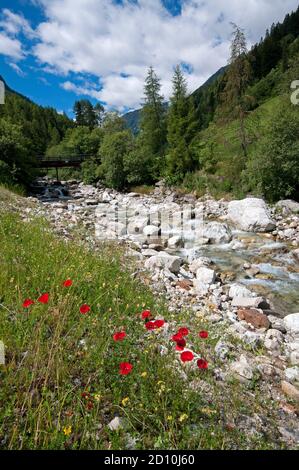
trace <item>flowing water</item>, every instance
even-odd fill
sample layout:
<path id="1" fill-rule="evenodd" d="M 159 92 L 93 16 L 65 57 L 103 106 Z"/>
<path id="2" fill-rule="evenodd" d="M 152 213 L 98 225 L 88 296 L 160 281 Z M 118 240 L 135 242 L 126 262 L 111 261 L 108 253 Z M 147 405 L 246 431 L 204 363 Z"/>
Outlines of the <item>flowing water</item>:
<path id="1" fill-rule="evenodd" d="M 284 243 L 276 242 L 266 236 L 253 233 L 245 233 L 233 229 L 233 240 L 230 244 L 210 245 L 200 245 L 194 238 L 194 232 L 184 233 L 185 245 L 184 249 L 167 250 L 187 260 L 191 258 L 204 256 L 210 258 L 219 272 L 226 273 L 231 273 L 234 278 L 234 282 L 240 282 L 257 293 L 270 299 L 273 308 L 281 315 L 299 312 L 299 267 L 290 251 L 293 248 Z M 68 194 L 67 188 L 59 184 L 51 184 L 41 187 L 36 187 L 33 192 L 39 195 L 40 200 L 46 202 L 71 199 Z M 253 265 L 258 272 L 257 276 L 244 269 L 245 263 Z M 195 220 L 190 222 L 194 224 Z"/>
<path id="2" fill-rule="evenodd" d="M 249 238 L 252 243 L 246 244 L 241 248 L 233 249 L 234 242 L 227 244 L 218 245 L 188 246 L 181 250 L 177 250 L 176 253 L 186 259 L 195 251 L 197 256 L 204 256 L 210 258 L 220 272 L 236 274 L 235 281 L 240 283 L 259 294 L 265 296 L 270 300 L 274 310 L 283 315 L 291 313 L 297 313 L 299 310 L 299 267 L 293 256 L 289 251 L 287 244 L 280 243 L 265 239 L 265 237 L 255 234 L 235 232 L 234 236 L 239 235 L 243 240 Z M 244 264 L 248 264 L 253 265 L 259 272 L 256 276 L 250 275 L 248 271 L 244 269 Z"/>

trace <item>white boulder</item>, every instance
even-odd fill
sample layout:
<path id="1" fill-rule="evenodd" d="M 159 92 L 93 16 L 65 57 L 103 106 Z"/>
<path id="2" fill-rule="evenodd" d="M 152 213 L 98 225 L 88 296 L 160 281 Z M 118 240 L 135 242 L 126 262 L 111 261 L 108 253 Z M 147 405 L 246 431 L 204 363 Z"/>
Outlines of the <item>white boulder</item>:
<path id="1" fill-rule="evenodd" d="M 299 333 L 299 313 L 294 313 L 296 314 L 291 314 L 285 317 L 284 320 L 285 327 L 288 333 L 297 334 Z"/>
<path id="2" fill-rule="evenodd" d="M 211 223 L 204 224 L 202 230 L 201 236 L 204 238 L 209 239 L 210 243 L 214 244 L 229 243 L 232 239 L 232 234 L 227 224 L 223 224 L 218 222 L 209 222 Z"/>
<path id="3" fill-rule="evenodd" d="M 262 199 L 254 198 L 248 198 L 238 201 L 233 201 L 229 203 L 228 208 L 228 219 L 239 228 L 244 231 L 249 232 L 269 232 L 274 230 L 276 226 L 275 222 L 271 219 L 269 211 L 266 204 Z"/>
<path id="4" fill-rule="evenodd" d="M 143 233 L 144 228 L 147 226 L 148 222 L 148 218 L 146 217 L 139 217 L 141 218 L 137 218 L 130 221 L 127 228 L 128 234 L 139 234 Z"/>
<path id="5" fill-rule="evenodd" d="M 241 355 L 240 360 L 235 362 L 230 366 L 230 370 L 233 376 L 242 382 L 246 382 L 249 380 L 253 379 L 253 377 L 254 371 L 252 367 L 249 363 L 245 355 Z"/>
<path id="6" fill-rule="evenodd" d="M 154 268 L 163 269 L 167 269 L 171 272 L 176 274 L 180 271 L 181 263 L 182 265 L 182 260 L 180 257 L 174 256 L 169 255 L 164 253 L 162 253 L 155 256 L 153 256 L 146 260 L 145 264 L 145 268 L 148 269 L 156 269 Z"/>
<path id="7" fill-rule="evenodd" d="M 159 233 L 159 227 L 158 227 L 154 225 L 148 225 L 144 227 L 143 231 L 144 235 L 151 237 L 158 237 Z"/>
<path id="8" fill-rule="evenodd" d="M 184 245 L 184 241 L 182 237 L 180 236 L 174 236 L 170 238 L 169 237 L 168 244 L 168 248 L 174 249 L 176 248 L 183 247 Z"/>
<path id="9" fill-rule="evenodd" d="M 236 297 L 237 298 L 244 297 L 251 298 L 249 297 L 254 297 L 254 293 L 252 292 L 244 286 L 239 284 L 232 284 L 229 291 L 229 297 L 232 299 Z"/>
<path id="10" fill-rule="evenodd" d="M 214 283 L 216 276 L 216 274 L 214 270 L 206 267 L 201 267 L 197 270 L 196 275 L 196 277 L 198 281 L 204 284 L 210 285 Z"/>

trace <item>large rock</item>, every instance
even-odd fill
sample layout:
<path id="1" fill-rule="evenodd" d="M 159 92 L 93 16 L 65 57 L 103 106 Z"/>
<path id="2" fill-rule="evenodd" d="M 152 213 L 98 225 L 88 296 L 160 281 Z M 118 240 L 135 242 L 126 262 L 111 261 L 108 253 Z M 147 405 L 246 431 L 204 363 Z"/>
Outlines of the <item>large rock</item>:
<path id="1" fill-rule="evenodd" d="M 158 227 L 154 225 L 147 225 L 143 230 L 144 235 L 148 236 L 149 237 L 158 237 L 160 231 L 159 227 Z"/>
<path id="2" fill-rule="evenodd" d="M 204 239 L 205 238 L 209 239 L 210 243 L 217 244 L 225 243 L 229 243 L 232 239 L 232 234 L 227 224 L 223 224 L 218 222 L 211 222 L 203 225 L 201 235 Z"/>
<path id="3" fill-rule="evenodd" d="M 232 299 L 236 297 L 238 298 L 241 297 L 254 297 L 254 293 L 252 292 L 244 286 L 239 284 L 232 284 L 229 291 L 229 297 Z"/>
<path id="4" fill-rule="evenodd" d="M 241 382 L 246 382 L 252 379 L 253 379 L 254 370 L 250 364 L 249 363 L 245 355 L 241 355 L 240 360 L 233 363 L 230 367 L 230 371 L 234 377 L 238 379 Z"/>
<path id="5" fill-rule="evenodd" d="M 275 329 L 271 329 L 267 331 L 264 343 L 265 346 L 268 350 L 281 352 L 281 347 L 283 343 L 284 339 L 284 338 L 283 334 L 279 331 Z"/>
<path id="6" fill-rule="evenodd" d="M 215 270 L 204 267 L 200 267 L 197 271 L 196 273 L 196 277 L 198 281 L 204 284 L 210 285 L 214 283 L 216 276 Z"/>
<path id="7" fill-rule="evenodd" d="M 251 309 L 239 309 L 238 312 L 238 317 L 241 321 L 244 320 L 258 329 L 260 328 L 264 328 L 268 329 L 270 326 L 270 322 L 267 317 L 262 311 L 263 310 Z"/>
<path id="8" fill-rule="evenodd" d="M 270 308 L 269 303 L 262 297 L 234 297 L 232 301 L 232 305 L 233 307 L 246 308 L 260 308 L 264 310 L 265 309 Z"/>
<path id="9" fill-rule="evenodd" d="M 148 222 L 148 218 L 146 217 L 139 217 L 141 218 L 132 219 L 128 225 L 127 230 L 129 234 L 139 234 L 143 233 L 144 228 L 147 226 Z"/>
<path id="10" fill-rule="evenodd" d="M 184 241 L 182 237 L 180 236 L 174 236 L 170 238 L 169 237 L 168 244 L 168 248 L 173 249 L 174 249 L 185 246 L 184 245 Z"/>
<path id="11" fill-rule="evenodd" d="M 269 232 L 274 230 L 276 226 L 275 222 L 270 218 L 270 214 L 266 204 L 262 199 L 252 198 L 248 198 L 238 201 L 233 201 L 229 203 L 228 208 L 228 219 L 233 223 L 239 228 L 244 231 L 249 232 Z"/>
<path id="12" fill-rule="evenodd" d="M 169 255 L 164 253 L 162 253 L 155 256 L 153 256 L 146 260 L 145 264 L 145 268 L 148 269 L 153 269 L 157 268 L 162 269 L 167 269 L 171 272 L 176 274 L 180 271 L 181 263 L 182 265 L 182 260 L 180 257 L 174 256 Z"/>
<path id="13" fill-rule="evenodd" d="M 211 265 L 211 261 L 209 258 L 205 257 L 201 257 L 192 261 L 189 267 L 190 272 L 195 273 L 196 273 L 199 268 L 204 267 Z"/>
<path id="14" fill-rule="evenodd" d="M 292 213 L 299 214 L 299 203 L 292 200 L 282 200 L 277 203 L 275 207 L 280 211 L 282 211 L 282 213 L 287 214 Z"/>
<path id="15" fill-rule="evenodd" d="M 296 314 L 291 314 L 285 317 L 284 320 L 285 327 L 288 333 L 298 334 L 299 332 L 299 313 L 294 313 Z"/>

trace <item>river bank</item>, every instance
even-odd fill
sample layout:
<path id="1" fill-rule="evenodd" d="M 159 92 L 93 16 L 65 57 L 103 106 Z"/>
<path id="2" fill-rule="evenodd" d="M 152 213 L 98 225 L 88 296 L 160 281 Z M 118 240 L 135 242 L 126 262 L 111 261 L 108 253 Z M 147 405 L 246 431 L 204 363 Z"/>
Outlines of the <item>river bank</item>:
<path id="1" fill-rule="evenodd" d="M 191 196 L 178 196 L 160 185 L 152 195 L 122 194 L 102 188 L 97 188 L 72 181 L 60 186 L 41 180 L 39 194 L 27 199 L 23 208 L 17 207 L 24 221 L 29 222 L 39 216 L 46 217 L 56 233 L 67 240 L 72 240 L 75 234 L 93 250 L 101 252 L 104 242 L 124 246 L 128 262 L 133 259 L 134 270 L 132 277 L 150 288 L 157 299 L 166 299 L 171 320 L 169 324 L 172 329 L 179 318 L 188 324 L 193 321 L 206 323 L 211 333 L 217 339 L 208 355 L 213 367 L 213 387 L 231 387 L 232 380 L 242 384 L 244 395 L 262 396 L 266 403 L 274 402 L 276 438 L 291 448 L 298 445 L 299 344 L 297 291 L 298 253 L 298 218 L 296 205 L 285 202 L 269 209 L 263 201 L 249 200 L 242 201 L 236 217 L 235 202 L 215 201 L 209 198 L 197 200 Z M 273 425 L 262 411 L 242 421 L 243 428 L 254 435 L 267 434 Z M 181 231 L 182 224 L 177 222 L 185 204 L 192 206 L 191 217 L 185 221 L 195 228 L 186 234 Z M 171 214 L 171 224 L 164 234 L 160 213 L 167 208 Z M 204 380 L 195 386 L 213 400 L 213 391 Z M 167 355 L 168 345 L 161 340 L 160 355 Z M 129 214 L 124 228 L 123 207 L 129 207 Z M 289 286 L 292 293 L 291 299 L 283 291 Z M 238 428 L 238 419 L 228 425 Z M 246 223 L 252 230 L 247 233 Z M 117 214 L 118 220 L 110 220 Z"/>

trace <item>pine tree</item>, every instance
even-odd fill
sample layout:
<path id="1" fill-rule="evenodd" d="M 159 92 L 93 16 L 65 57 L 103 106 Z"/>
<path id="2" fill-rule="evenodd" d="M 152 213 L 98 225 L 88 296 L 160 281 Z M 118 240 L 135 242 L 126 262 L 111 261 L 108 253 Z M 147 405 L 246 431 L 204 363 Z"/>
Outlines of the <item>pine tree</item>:
<path id="1" fill-rule="evenodd" d="M 244 31 L 236 25 L 232 23 L 233 29 L 233 36 L 231 44 L 231 49 L 230 64 L 227 75 L 227 80 L 223 95 L 224 99 L 224 106 L 233 117 L 237 117 L 239 121 L 240 139 L 243 152 L 245 157 L 247 157 L 247 141 L 245 125 L 245 119 L 248 107 L 248 102 L 250 101 L 250 97 L 245 94 L 247 88 L 250 82 L 252 75 L 252 70 L 248 55 L 246 39 Z"/>
<path id="2" fill-rule="evenodd" d="M 142 109 L 141 130 L 142 138 L 145 149 L 151 156 L 153 160 L 153 172 L 157 172 L 158 166 L 162 164 L 161 157 L 162 157 L 166 142 L 166 131 L 165 112 L 164 99 L 161 93 L 161 83 L 154 70 L 153 67 L 150 67 L 145 81 L 145 85 L 144 89 L 145 93 L 145 98 L 143 110 Z"/>
<path id="3" fill-rule="evenodd" d="M 171 176 L 175 176 L 177 180 L 181 180 L 187 172 L 193 169 L 193 163 L 191 154 L 189 148 L 189 144 L 194 134 L 192 128 L 195 123 L 195 111 L 193 101 L 187 99 L 187 86 L 186 81 L 179 65 L 175 69 L 173 79 L 173 93 L 170 99 L 170 105 L 167 122 L 167 139 L 168 143 L 167 166 L 167 173 Z"/>
<path id="4" fill-rule="evenodd" d="M 73 111 L 75 115 L 76 124 L 79 126 L 83 126 L 84 124 L 84 120 L 82 106 L 82 102 L 80 101 L 76 101 L 73 108 Z"/>
<path id="5" fill-rule="evenodd" d="M 89 100 L 81 100 L 75 102 L 73 110 L 75 115 L 76 121 L 77 126 L 85 126 L 93 129 L 99 125 L 99 122 L 102 118 L 101 114 L 103 111 L 103 105 L 97 104 L 94 108 L 92 104 Z"/>

